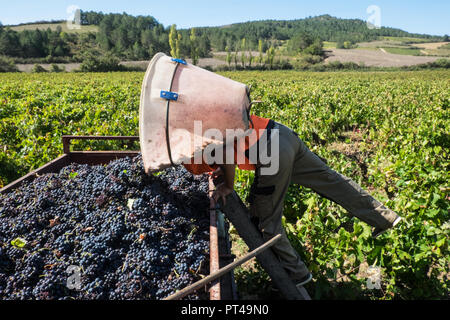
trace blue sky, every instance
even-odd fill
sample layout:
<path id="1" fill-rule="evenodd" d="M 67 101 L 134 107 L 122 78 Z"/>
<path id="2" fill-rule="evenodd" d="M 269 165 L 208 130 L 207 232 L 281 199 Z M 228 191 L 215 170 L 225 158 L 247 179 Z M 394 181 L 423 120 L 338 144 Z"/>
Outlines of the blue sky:
<path id="1" fill-rule="evenodd" d="M 21 23 L 41 20 L 64 19 L 68 17 L 67 8 L 71 5 L 75 5 L 86 11 L 92 10 L 106 13 L 113 12 L 126 12 L 133 15 L 150 15 L 154 17 L 165 26 L 176 23 L 178 28 L 187 28 L 197 26 L 215 26 L 247 21 L 269 19 L 296 19 L 325 14 L 343 18 L 356 18 L 367 20 L 370 15 L 366 11 L 370 5 L 377 5 L 380 9 L 381 25 L 398 28 L 411 32 L 438 35 L 450 34 L 450 0 L 379 0 L 323 0 L 319 1 L 289 0 L 220 0 L 200 0 L 182 1 L 178 0 L 160 1 L 149 0 L 145 1 L 103 0 L 90 1 L 84 0 L 50 0 L 46 1 L 24 0 L 0 0 L 0 20 L 4 25 Z"/>

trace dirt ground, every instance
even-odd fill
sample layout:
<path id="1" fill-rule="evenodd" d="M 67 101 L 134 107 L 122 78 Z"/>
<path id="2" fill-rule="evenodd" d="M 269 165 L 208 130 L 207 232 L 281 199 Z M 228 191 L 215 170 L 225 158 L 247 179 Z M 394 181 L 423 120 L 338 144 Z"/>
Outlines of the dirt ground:
<path id="1" fill-rule="evenodd" d="M 68 64 L 56 64 L 57 66 L 61 68 L 65 68 L 65 71 L 70 72 L 75 70 L 79 68 L 80 67 L 80 63 L 70 63 Z M 22 72 L 32 72 L 32 70 L 35 64 L 16 64 L 17 68 Z M 41 65 L 44 69 L 49 70 L 50 70 L 51 66 L 51 64 L 38 64 Z"/>
<path id="2" fill-rule="evenodd" d="M 197 65 L 201 67 L 209 67 L 214 68 L 220 65 L 226 64 L 226 62 L 219 59 L 211 58 L 201 58 Z M 136 67 L 144 71 L 146 70 L 149 63 L 149 61 L 124 61 L 119 64 L 121 64 L 130 67 Z M 55 64 L 59 66 L 57 67 L 64 68 L 68 73 L 80 68 L 80 63 L 70 63 L 68 64 Z M 19 71 L 24 72 L 31 72 L 35 64 L 17 64 Z M 45 70 L 50 70 L 52 64 L 40 64 Z M 192 63 L 191 59 L 187 59 L 187 63 Z"/>
<path id="3" fill-rule="evenodd" d="M 431 43 L 420 43 L 414 44 L 414 46 L 426 49 L 437 49 L 442 46 L 447 44 L 450 43 L 450 42 L 435 42 Z"/>
<path id="4" fill-rule="evenodd" d="M 198 61 L 200 62 L 197 64 L 199 67 L 204 67 L 208 66 L 214 68 L 221 65 L 225 65 L 227 63 L 224 61 L 219 59 L 213 58 L 202 58 Z M 190 63 L 192 62 L 191 59 L 186 59 L 187 62 Z"/>
<path id="5" fill-rule="evenodd" d="M 326 51 L 327 58 L 325 59 L 325 63 L 334 61 L 347 62 L 354 62 L 358 64 L 363 63 L 367 66 L 394 67 L 408 66 L 432 62 L 442 57 L 434 56 L 416 56 L 393 54 L 386 52 L 383 48 L 368 47 L 368 49 L 359 48 L 357 49 L 337 49 L 331 48 Z M 201 58 L 198 63 L 198 66 L 215 68 L 221 65 L 226 65 L 226 60 L 218 58 Z M 127 66 L 137 67 L 143 71 L 147 68 L 149 61 L 124 61 L 120 63 Z M 65 71 L 70 72 L 80 68 L 80 63 L 71 63 L 67 64 L 56 64 L 61 68 L 65 68 Z M 414 45 L 425 49 L 433 49 L 447 43 L 442 42 L 440 43 L 433 43 L 416 44 Z M 31 72 L 35 64 L 16 64 L 20 72 Z M 39 64 L 45 69 L 50 70 L 52 64 Z M 217 55 L 226 54 L 226 52 L 216 52 Z M 192 63 L 192 59 L 187 59 L 187 63 Z M 254 57 L 259 53 L 255 52 L 253 53 Z"/>
<path id="6" fill-rule="evenodd" d="M 327 51 L 327 57 L 325 60 L 325 64 L 333 61 L 348 62 L 354 62 L 358 64 L 363 63 L 367 66 L 390 67 L 395 67 L 408 66 L 433 62 L 441 57 L 433 57 L 415 56 L 392 54 L 378 50 L 352 49 L 332 49 Z"/>

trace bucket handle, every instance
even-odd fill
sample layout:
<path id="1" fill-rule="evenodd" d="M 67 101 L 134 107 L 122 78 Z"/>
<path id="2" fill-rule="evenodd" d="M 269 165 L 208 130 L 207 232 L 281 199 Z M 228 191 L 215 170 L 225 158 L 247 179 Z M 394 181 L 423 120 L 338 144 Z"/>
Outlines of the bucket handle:
<path id="1" fill-rule="evenodd" d="M 171 165 L 173 166 L 175 165 L 173 161 L 172 156 L 170 145 L 169 130 L 169 116 L 170 102 L 171 100 L 176 101 L 177 101 L 178 97 L 178 93 L 171 92 L 175 76 L 175 75 L 180 64 L 185 65 L 187 65 L 186 61 L 182 59 L 174 58 L 173 57 L 170 61 L 175 62 L 175 66 L 171 79 L 169 89 L 168 91 L 161 91 L 161 94 L 160 94 L 162 98 L 166 99 L 166 122 L 165 131 L 167 151 Z"/>
<path id="2" fill-rule="evenodd" d="M 250 95 L 252 87 L 252 84 L 248 85 L 250 86 L 246 86 L 246 91 L 248 99 L 250 102 L 248 106 L 246 112 L 247 110 L 247 116 L 253 128 L 254 128 L 254 125 L 251 119 L 250 115 L 250 111 L 253 104 L 261 103 L 264 101 L 258 100 L 253 100 L 252 102 Z"/>

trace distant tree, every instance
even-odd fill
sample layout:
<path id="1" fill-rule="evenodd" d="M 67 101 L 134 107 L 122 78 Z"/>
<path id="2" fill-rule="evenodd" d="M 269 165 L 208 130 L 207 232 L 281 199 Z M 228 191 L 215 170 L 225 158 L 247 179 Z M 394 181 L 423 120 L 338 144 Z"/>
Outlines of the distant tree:
<path id="1" fill-rule="evenodd" d="M 449 41 L 449 37 L 446 33 L 443 38 L 444 43 L 445 42 L 448 42 Z"/>
<path id="2" fill-rule="evenodd" d="M 211 49 L 211 43 L 209 37 L 205 34 L 203 33 L 202 35 L 198 37 L 198 51 L 199 57 L 207 57 L 210 55 Z"/>
<path id="3" fill-rule="evenodd" d="M 267 51 L 266 53 L 267 57 L 267 62 L 269 65 L 271 70 L 273 67 L 275 55 L 275 49 L 272 45 Z"/>
<path id="4" fill-rule="evenodd" d="M 246 56 L 245 52 L 246 48 L 246 40 L 244 37 L 241 42 L 241 63 L 243 67 L 244 68 L 245 68 Z"/>
<path id="5" fill-rule="evenodd" d="M 314 43 L 314 39 L 308 33 L 304 32 L 300 32 L 293 37 L 289 40 L 288 45 L 289 50 L 295 52 L 301 52 Z"/>
<path id="6" fill-rule="evenodd" d="M 119 71 L 124 68 L 120 65 L 120 61 L 118 57 L 109 52 L 102 54 L 96 50 L 90 50 L 83 53 L 83 58 L 82 62 L 80 66 L 80 71 L 85 72 L 102 72 Z"/>
<path id="7" fill-rule="evenodd" d="M 192 64 L 197 65 L 199 57 L 198 54 L 198 50 L 197 46 L 198 46 L 196 33 L 195 28 L 192 28 L 191 30 L 190 39 L 190 43 L 191 49 L 190 47 L 191 53 Z"/>
<path id="8" fill-rule="evenodd" d="M 178 33 L 177 38 L 175 44 L 176 42 L 175 49 L 176 47 L 175 51 L 176 53 L 175 57 L 177 58 L 181 58 L 181 45 L 182 37 L 181 33 Z"/>
<path id="9" fill-rule="evenodd" d="M 231 65 L 232 57 L 231 51 L 229 46 L 225 46 L 227 47 L 225 49 L 227 53 L 226 60 L 226 61 L 229 67 Z"/>
<path id="10" fill-rule="evenodd" d="M 249 54 L 248 60 L 248 64 L 250 68 L 252 65 L 253 59 L 253 55 L 251 50 L 249 47 L 248 52 L 248 56 Z"/>
<path id="11" fill-rule="evenodd" d="M 279 67 L 282 63 L 282 54 L 280 50 L 276 50 L 275 54 L 277 58 L 277 61 L 276 63 Z"/>
<path id="12" fill-rule="evenodd" d="M 177 30 L 173 26 L 167 29 L 154 18 L 150 16 L 133 16 L 126 14 L 107 14 L 81 11 L 80 20 L 83 25 L 98 25 L 98 31 L 90 33 L 75 33 L 63 32 L 59 27 L 56 31 L 46 30 L 26 30 L 18 32 L 0 26 L 0 54 L 23 58 L 48 57 L 70 57 L 74 59 L 85 49 L 98 47 L 103 51 L 112 53 L 122 59 L 147 59 L 157 52 L 164 52 L 176 56 L 178 43 L 178 55 L 189 58 L 194 53 L 192 49 L 189 30 Z M 255 64 L 255 60 L 261 64 L 265 62 L 263 53 L 272 45 L 275 49 L 287 40 L 287 48 L 289 53 L 311 52 L 314 56 L 321 50 L 315 43 L 318 39 L 337 42 L 340 48 L 352 48 L 356 42 L 375 40 L 381 36 L 404 36 L 431 39 L 437 41 L 449 41 L 449 37 L 412 34 L 393 28 L 368 29 L 365 21 L 357 19 L 339 19 L 327 15 L 287 21 L 258 21 L 235 24 L 225 27 L 212 27 L 196 28 L 197 52 L 198 58 L 210 56 L 211 48 L 223 52 L 228 45 L 231 51 L 243 51 L 259 50 L 259 60 L 246 53 L 237 59 L 244 60 L 244 64 Z M 239 41 L 245 37 L 246 45 L 243 50 Z"/>
<path id="13" fill-rule="evenodd" d="M 303 51 L 308 54 L 321 56 L 322 54 L 323 56 L 323 44 L 321 40 L 320 39 L 316 39 L 312 44 L 305 49 Z"/>
<path id="14" fill-rule="evenodd" d="M 35 64 L 32 69 L 32 72 L 35 73 L 43 73 L 48 71 L 40 65 L 39 64 Z"/>
<path id="15" fill-rule="evenodd" d="M 12 59 L 4 56 L 0 56 L 0 72 L 17 72 L 19 71 L 14 62 Z"/>
<path id="16" fill-rule="evenodd" d="M 101 32 L 97 34 L 97 39 L 98 43 L 102 49 L 106 51 L 111 50 L 111 49 L 113 46 L 107 34 Z"/>
<path id="17" fill-rule="evenodd" d="M 259 57 L 258 61 L 260 65 L 263 63 L 263 41 L 260 39 L 259 38 L 258 45 Z"/>
<path id="18" fill-rule="evenodd" d="M 178 36 L 175 23 L 173 24 L 170 29 L 169 36 L 170 54 L 171 56 L 176 58 L 177 56 L 177 42 Z"/>
<path id="19" fill-rule="evenodd" d="M 20 56 L 22 52 L 21 48 L 21 44 L 17 33 L 8 29 L 0 33 L 0 55 L 11 56 Z"/>
<path id="20" fill-rule="evenodd" d="M 133 57 L 138 60 L 146 59 L 148 56 L 148 54 L 146 52 L 146 51 L 139 41 L 136 41 L 133 46 Z"/>
<path id="21" fill-rule="evenodd" d="M 241 51 L 241 54 L 240 59 L 242 67 L 245 68 L 246 64 L 246 55 L 245 51 Z"/>
<path id="22" fill-rule="evenodd" d="M 85 12 L 81 10 L 80 15 L 80 21 L 82 25 L 99 25 L 101 21 L 104 17 L 105 15 L 102 13 L 92 12 L 94 11 Z"/>
<path id="23" fill-rule="evenodd" d="M 147 29 L 148 30 L 144 30 L 141 34 L 140 41 L 142 49 L 144 53 L 144 59 L 146 59 L 153 56 L 156 52 L 157 39 L 156 38 L 154 34 L 153 30 Z"/>
<path id="24" fill-rule="evenodd" d="M 347 40 L 341 38 L 341 39 L 338 40 L 337 43 L 336 47 L 339 49 L 351 49 L 354 45 L 351 41 Z"/>
<path id="25" fill-rule="evenodd" d="M 57 64 L 52 64 L 50 70 L 52 72 L 58 73 L 61 72 L 65 70 L 64 67 L 60 68 Z"/>

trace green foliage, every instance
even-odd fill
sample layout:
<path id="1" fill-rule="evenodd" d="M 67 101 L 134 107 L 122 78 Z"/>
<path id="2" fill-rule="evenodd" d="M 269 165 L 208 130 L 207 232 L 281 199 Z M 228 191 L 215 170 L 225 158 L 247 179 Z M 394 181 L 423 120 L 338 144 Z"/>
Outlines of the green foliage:
<path id="1" fill-rule="evenodd" d="M 175 24 L 173 24 L 170 29 L 169 38 L 170 51 L 170 55 L 173 57 L 178 58 L 177 53 L 177 45 L 178 35 Z"/>
<path id="2" fill-rule="evenodd" d="M 35 73 L 40 73 L 47 72 L 47 70 L 45 68 L 38 64 L 35 64 L 32 69 L 32 72 Z"/>
<path id="3" fill-rule="evenodd" d="M 315 299 L 448 299 L 449 249 L 449 142 L 448 129 L 450 72 L 446 70 L 409 72 L 356 72 L 322 73 L 287 71 L 257 72 L 225 72 L 220 74 L 252 86 L 252 97 L 263 102 L 253 106 L 252 111 L 258 115 L 271 118 L 295 130 L 312 150 L 326 159 L 331 167 L 356 181 L 377 198 L 405 219 L 400 225 L 376 239 L 371 239 L 369 226 L 355 219 L 350 220 L 343 208 L 303 187 L 291 186 L 286 199 L 284 225 L 289 238 L 314 275 L 314 281 L 307 287 Z M 57 157 L 62 151 L 61 136 L 65 134 L 86 135 L 138 135 L 138 117 L 140 90 L 144 73 L 39 74 L 0 74 L 0 184 L 4 185 Z M 100 150 L 128 148 L 118 142 L 102 141 L 73 141 L 74 150 Z M 246 199 L 253 177 L 252 171 L 237 171 L 235 187 L 242 199 Z M 379 267 L 382 271 L 381 290 L 367 288 L 367 277 L 363 272 L 369 266 Z M 238 271 L 239 279 L 250 279 L 263 286 L 269 279 L 258 270 Z M 367 172 L 362 171 L 361 164 L 334 145 L 346 146 L 362 160 Z M 344 221 L 346 226 L 338 228 Z"/>
<path id="4" fill-rule="evenodd" d="M 441 58 L 431 63 L 428 64 L 431 66 L 437 68 L 443 68 L 447 69 L 450 68 L 450 59 Z"/>
<path id="5" fill-rule="evenodd" d="M 323 51 L 323 44 L 321 40 L 320 39 L 316 39 L 314 42 L 303 50 L 304 53 L 313 55 L 318 56 L 322 56 L 324 52 Z"/>
<path id="6" fill-rule="evenodd" d="M 385 47 L 384 50 L 385 50 L 389 53 L 395 54 L 406 55 L 411 55 L 416 56 L 423 55 L 420 48 L 411 47 L 405 48 L 389 47 Z"/>
<path id="7" fill-rule="evenodd" d="M 181 46 L 182 37 L 181 33 L 178 33 L 177 36 L 177 38 L 175 42 L 176 44 L 175 49 L 176 47 L 176 53 L 175 57 L 179 58 L 183 57 L 181 55 L 180 45 Z"/>
<path id="8" fill-rule="evenodd" d="M 25 247 L 27 243 L 27 241 L 25 239 L 21 238 L 15 238 L 15 239 L 11 241 L 11 245 L 15 247 L 20 249 Z"/>
<path id="9" fill-rule="evenodd" d="M 70 51 L 70 47 L 76 40 L 77 35 L 65 35 L 57 30 L 58 31 L 53 31 L 49 28 L 46 30 L 41 30 L 37 29 L 33 30 L 26 30 L 19 32 L 14 31 L 9 28 L 3 31 L 0 30 L 0 55 L 28 58 L 33 57 L 42 57 L 51 56 L 56 57 L 69 55 Z"/>
<path id="10" fill-rule="evenodd" d="M 291 54 L 295 56 L 292 63 L 294 68 L 298 70 L 305 70 L 310 68 L 314 65 L 322 62 L 324 58 L 323 43 L 319 38 L 314 38 L 308 34 L 302 32 L 293 37 L 288 43 L 287 49 Z"/>
<path id="11" fill-rule="evenodd" d="M 303 32 L 301 32 L 290 39 L 288 43 L 288 49 L 293 52 L 297 53 L 299 52 L 303 52 L 303 51 L 314 43 L 314 39 L 310 34 Z"/>
<path id="12" fill-rule="evenodd" d="M 52 64 L 51 67 L 50 71 L 53 72 L 63 72 L 65 70 L 64 65 L 62 68 L 60 67 L 56 64 Z"/>
<path id="13" fill-rule="evenodd" d="M 443 37 L 417 34 L 412 34 L 399 29 L 383 27 L 379 29 L 368 29 L 366 21 L 358 19 L 341 19 L 327 15 L 322 15 L 305 19 L 289 20 L 266 20 L 232 24 L 226 27 L 212 27 L 198 28 L 198 30 L 203 32 L 210 38 L 212 43 L 217 43 L 223 39 L 230 39 L 234 40 L 239 39 L 246 38 L 248 42 L 254 44 L 253 49 L 257 49 L 258 40 L 261 39 L 266 41 L 279 40 L 291 40 L 300 34 L 305 34 L 314 39 L 320 39 L 323 41 L 331 41 L 336 42 L 343 39 L 353 43 L 377 40 L 379 37 L 386 36 L 406 37 L 428 39 L 436 41 L 442 41 Z"/>
<path id="14" fill-rule="evenodd" d="M 198 43 L 195 28 L 193 28 L 192 27 L 190 36 L 191 46 L 191 55 L 192 63 L 195 65 L 197 65 L 199 57 L 198 52 Z"/>
<path id="15" fill-rule="evenodd" d="M 14 62 L 12 59 L 4 56 L 0 56 L 0 73 L 5 72 L 17 72 L 19 71 Z"/>
<path id="16" fill-rule="evenodd" d="M 120 71 L 125 69 L 119 64 L 120 60 L 114 55 L 108 52 L 102 55 L 99 51 L 93 50 L 84 52 L 82 56 L 82 62 L 80 66 L 80 71 L 85 72 L 103 72 Z"/>
<path id="17" fill-rule="evenodd" d="M 304 50 L 313 44 L 315 40 L 339 42 L 338 45 L 346 48 L 353 47 L 355 43 L 376 40 L 382 37 L 398 38 L 407 37 L 409 42 L 438 41 L 445 41 L 445 37 L 415 34 L 392 28 L 368 29 L 365 21 L 357 19 L 341 19 L 325 15 L 303 19 L 279 21 L 274 20 L 239 23 L 225 27 L 208 27 L 196 28 L 196 44 L 194 52 L 188 29 L 176 31 L 176 38 L 171 33 L 171 28 L 164 27 L 153 16 L 132 16 L 128 14 L 108 14 L 81 11 L 82 32 L 69 32 L 61 27 L 65 21 L 54 21 L 49 23 L 46 29 L 37 29 L 38 23 L 28 24 L 36 27 L 13 30 L 9 28 L 0 28 L 0 54 L 21 59 L 28 59 L 34 63 L 34 59 L 43 59 L 49 56 L 58 60 L 48 62 L 76 61 L 79 53 L 89 48 L 98 47 L 105 52 L 109 52 L 124 60 L 148 60 L 157 52 L 164 52 L 173 56 L 186 57 L 209 57 L 212 49 L 216 51 L 224 51 L 227 45 L 231 50 L 239 51 L 240 39 L 246 38 L 246 50 L 265 52 L 271 46 L 277 48 L 284 45 L 286 40 L 289 40 L 288 47 L 292 47 L 294 51 Z M 319 55 L 320 47 L 313 45 L 306 53 Z"/>
<path id="18" fill-rule="evenodd" d="M 259 51 L 258 62 L 260 64 L 262 64 L 264 60 L 263 53 L 263 42 L 260 38 L 258 41 L 258 53 Z"/>
<path id="19" fill-rule="evenodd" d="M 226 57 L 226 61 L 229 67 L 230 67 L 232 59 L 232 54 L 230 50 L 230 48 L 228 45 L 226 48 L 227 55 Z"/>
<path id="20" fill-rule="evenodd" d="M 450 99 L 448 71 L 423 71 L 419 72 L 316 73 L 282 72 L 253 72 L 225 73 L 224 75 L 252 85 L 252 96 L 264 102 L 251 108 L 255 114 L 276 120 L 294 129 L 313 151 L 326 158 L 332 168 L 352 178 L 377 198 L 404 218 L 401 224 L 376 239 L 372 239 L 370 227 L 355 218 L 350 221 L 345 210 L 332 202 L 313 193 L 307 188 L 296 186 L 290 188 L 284 207 L 286 217 L 283 222 L 289 238 L 314 275 L 314 282 L 307 286 L 309 291 L 317 299 L 446 299 L 448 295 L 450 257 L 449 252 L 449 171 L 448 107 Z M 381 269 L 381 289 L 368 289 L 365 271 L 370 265 Z M 253 172 L 237 172 L 237 190 L 243 199 L 248 193 Z M 344 145 L 362 158 L 367 170 L 365 175 L 355 159 L 336 149 L 334 145 Z M 346 134 L 358 135 L 359 140 L 345 139 Z M 335 231 L 343 222 L 350 226 Z M 316 135 L 325 143 L 317 143 Z"/>
<path id="21" fill-rule="evenodd" d="M 306 70 L 311 67 L 311 66 L 319 63 L 323 61 L 322 57 L 318 55 L 306 54 L 300 54 L 294 61 L 293 65 L 295 69 L 300 70 Z"/>
<path id="22" fill-rule="evenodd" d="M 266 53 L 267 61 L 268 66 L 269 64 L 270 69 L 273 69 L 274 63 L 275 53 L 275 49 L 272 45 L 267 51 Z"/>
<path id="23" fill-rule="evenodd" d="M 138 135 L 138 106 L 143 73 L 80 73 L 0 74 L 0 188 L 55 158 L 62 153 L 61 136 L 65 134 L 109 135 Z M 95 142 L 73 141 L 73 150 L 87 150 L 92 147 L 98 150 L 122 149 L 126 146 L 121 143 L 103 141 Z M 134 149 L 138 149 L 137 145 L 130 145 Z"/>
<path id="24" fill-rule="evenodd" d="M 351 49 L 357 47 L 357 46 L 354 41 L 342 40 L 344 39 L 339 39 L 336 44 L 336 48 L 341 49 Z"/>
<path id="25" fill-rule="evenodd" d="M 412 70 L 431 69 L 441 68 L 444 69 L 449 69 L 450 67 L 450 59 L 442 58 L 440 58 L 435 61 L 424 64 L 417 65 L 405 67 L 402 69 Z"/>

